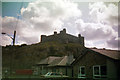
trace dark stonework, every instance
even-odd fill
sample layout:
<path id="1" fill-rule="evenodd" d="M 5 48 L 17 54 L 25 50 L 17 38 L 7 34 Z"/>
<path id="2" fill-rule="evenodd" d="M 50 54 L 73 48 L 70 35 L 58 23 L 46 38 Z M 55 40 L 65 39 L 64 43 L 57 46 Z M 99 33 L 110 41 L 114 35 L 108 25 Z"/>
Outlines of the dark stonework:
<path id="1" fill-rule="evenodd" d="M 49 36 L 43 35 L 41 35 L 41 42 L 46 42 L 53 41 L 63 43 L 77 43 L 83 45 L 84 45 L 84 37 L 83 37 L 79 34 L 78 33 L 78 37 L 71 35 L 66 33 L 66 29 L 62 29 L 64 30 L 60 31 L 60 33 L 54 32 L 54 34 Z"/>

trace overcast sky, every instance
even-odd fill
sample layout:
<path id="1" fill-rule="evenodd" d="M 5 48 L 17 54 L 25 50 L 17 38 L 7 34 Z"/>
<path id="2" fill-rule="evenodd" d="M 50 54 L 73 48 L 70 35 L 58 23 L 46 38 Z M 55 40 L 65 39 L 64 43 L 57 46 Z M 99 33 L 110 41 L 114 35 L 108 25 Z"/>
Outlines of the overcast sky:
<path id="1" fill-rule="evenodd" d="M 118 35 L 118 3 L 116 2 L 90 2 L 71 2 L 67 0 L 52 0 L 52 2 L 43 2 L 39 0 L 37 0 L 33 2 L 2 2 L 2 16 L 0 16 L 0 20 L 2 20 L 2 27 L 1 31 L 6 33 L 12 36 L 13 35 L 13 31 L 16 30 L 17 32 L 16 40 L 16 44 L 32 44 L 40 42 L 40 35 L 49 35 L 53 34 L 54 30 L 58 32 L 64 28 L 66 28 L 67 32 L 68 33 L 73 35 L 78 36 L 79 33 L 83 36 L 85 37 L 85 46 L 88 47 L 106 48 L 111 49 L 118 49 L 118 42 L 120 42 Z M 12 44 L 12 40 L 7 36 L 3 35 L 0 35 L 2 37 L 2 41 L 0 41 L 0 45 L 4 45 L 3 46 Z M 19 15 L 19 19 L 18 17 Z"/>

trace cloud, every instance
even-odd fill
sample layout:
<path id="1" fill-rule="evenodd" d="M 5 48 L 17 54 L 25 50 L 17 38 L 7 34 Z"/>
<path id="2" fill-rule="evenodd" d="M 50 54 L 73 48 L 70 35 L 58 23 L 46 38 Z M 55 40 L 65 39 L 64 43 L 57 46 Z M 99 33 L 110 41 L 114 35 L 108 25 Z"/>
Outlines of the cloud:
<path id="1" fill-rule="evenodd" d="M 57 1 L 53 0 L 53 2 L 48 2 L 50 3 L 46 2 L 36 1 L 32 3 L 29 4 L 27 8 L 23 8 L 21 9 L 21 13 L 24 19 L 29 21 L 33 25 L 34 29 L 39 30 L 43 30 L 45 32 L 53 31 L 56 27 L 57 30 L 61 29 L 63 25 L 65 20 L 67 20 L 72 17 L 77 17 L 81 16 L 81 11 L 78 9 L 77 4 L 71 2 L 60 0 Z"/>
<path id="2" fill-rule="evenodd" d="M 104 40 L 111 37 L 112 36 L 116 36 L 116 34 L 112 28 L 107 25 L 104 25 L 100 23 L 85 23 L 85 22 L 81 20 L 78 20 L 76 21 L 79 32 L 84 36 L 85 36 L 86 40 Z"/>
<path id="3" fill-rule="evenodd" d="M 36 32 L 32 27 L 29 27 L 31 26 L 24 21 L 19 19 L 18 19 L 14 17 L 10 17 L 6 16 L 7 17 L 3 17 L 2 20 L 2 32 L 4 32 L 10 35 L 8 36 L 7 35 L 2 35 L 2 42 L 0 44 L 5 46 L 6 45 L 11 44 L 12 43 L 12 39 L 9 37 L 10 36 L 13 37 L 13 33 L 15 29 L 17 31 L 16 34 L 17 32 L 16 41 L 17 41 L 16 44 L 23 44 L 21 43 L 31 44 L 37 42 L 41 41 L 40 40 L 39 37 L 40 39 L 40 32 Z"/>
<path id="4" fill-rule="evenodd" d="M 17 31 L 17 35 L 16 40 L 17 40 L 17 44 L 21 44 L 24 43 L 29 44 L 36 43 L 40 41 L 40 35 L 45 34 L 45 35 L 52 34 L 55 29 L 58 31 L 63 28 L 64 23 L 65 25 L 64 21 L 68 20 L 73 17 L 76 18 L 81 16 L 81 12 L 78 8 L 76 3 L 68 2 L 61 0 L 57 0 L 59 1 L 54 0 L 53 2 L 42 2 L 38 0 L 38 1 L 33 2 L 29 3 L 27 7 L 21 9 L 21 13 L 22 19 L 18 19 L 14 17 L 7 16 L 2 18 L 3 19 L 2 24 L 2 32 L 5 32 L 13 36 L 13 31 L 15 30 Z M 2 39 L 4 42 L 0 44 L 5 45 L 9 43 L 10 44 L 11 44 L 11 40 L 7 36 L 2 36 L 3 38 Z M 5 39 L 5 37 L 6 37 L 9 39 Z M 10 41 L 9 42 L 5 42 L 6 41 Z"/>
<path id="5" fill-rule="evenodd" d="M 12 40 L 10 38 L 6 36 L 2 36 L 0 41 L 0 45 L 2 45 L 3 46 L 12 44 Z"/>
<path id="6" fill-rule="evenodd" d="M 103 2 L 97 2 L 95 3 L 90 3 L 89 5 L 90 13 L 88 14 L 90 14 L 92 18 L 95 18 L 93 19 L 95 23 L 96 22 L 97 22 L 110 25 L 112 27 L 116 27 L 117 26 L 118 28 L 118 6 L 112 3 L 106 4 Z"/>
<path id="7" fill-rule="evenodd" d="M 118 7 L 114 4 L 112 3 L 106 4 L 102 2 L 96 2 L 94 3 L 90 3 L 89 6 L 89 16 L 91 20 L 90 22 L 84 22 L 84 20 L 80 19 L 79 19 L 75 21 L 76 23 L 77 28 L 79 32 L 80 33 L 85 37 L 86 41 L 86 46 L 87 46 L 91 45 L 89 44 L 90 42 L 92 46 L 100 47 L 102 46 L 108 48 L 115 48 L 115 49 L 119 46 L 117 45 L 119 40 L 115 40 L 118 38 Z M 116 14 L 111 13 L 113 12 Z"/>
<path id="8" fill-rule="evenodd" d="M 120 41 L 120 38 L 119 38 L 114 37 L 112 38 L 107 41 L 107 45 L 113 48 L 115 48 L 120 49 L 120 44 L 119 46 Z"/>
<path id="9" fill-rule="evenodd" d="M 21 11 L 22 19 L 19 19 L 19 20 L 14 17 L 8 17 L 8 16 L 1 18 L 3 19 L 2 24 L 2 31 L 12 35 L 15 28 L 17 31 L 17 44 L 27 43 L 28 44 L 36 43 L 40 41 L 40 35 L 44 34 L 47 35 L 53 34 L 53 32 L 54 30 L 59 31 L 64 28 L 67 28 L 67 32 L 71 34 L 76 35 L 79 33 L 86 38 L 85 39 L 85 45 L 89 47 L 92 46 L 92 47 L 97 46 L 95 47 L 100 47 L 113 48 L 111 49 L 117 48 L 118 40 L 119 42 L 118 33 L 118 11 L 118 7 L 112 3 L 107 4 L 102 2 L 98 2 L 87 4 L 87 8 L 82 9 L 82 12 L 78 5 L 80 5 L 81 4 L 60 0 L 56 1 L 54 0 L 51 2 L 42 2 L 38 0 L 38 1 L 33 2 L 29 3 L 29 4 L 26 8 L 22 8 Z M 9 43 L 10 45 L 11 43 L 10 39 L 6 36 L 2 36 L 4 41 L 10 41 L 8 42 L 4 42 L 4 45 Z M 89 13 L 84 14 L 86 15 L 85 17 L 83 13 L 81 12 L 85 13 L 83 9 L 88 10 Z M 84 17 L 85 18 L 81 18 L 82 14 Z M 16 28 L 16 24 L 17 22 L 17 26 Z M 111 13 L 114 12 L 114 14 Z M 89 17 L 89 21 L 88 19 Z"/>

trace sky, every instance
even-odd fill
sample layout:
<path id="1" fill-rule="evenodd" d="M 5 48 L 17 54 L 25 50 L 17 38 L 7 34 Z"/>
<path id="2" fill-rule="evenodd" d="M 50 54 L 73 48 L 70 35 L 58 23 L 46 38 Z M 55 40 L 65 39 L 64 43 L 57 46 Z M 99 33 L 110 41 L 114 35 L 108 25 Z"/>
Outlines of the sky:
<path id="1" fill-rule="evenodd" d="M 2 20 L 2 25 L 1 32 L 4 32 L 12 36 L 15 29 L 17 31 L 16 40 L 16 45 L 25 44 L 34 44 L 40 42 L 41 35 L 49 35 L 53 34 L 54 31 L 57 31 L 59 33 L 64 27 L 68 31 L 66 32 L 75 36 L 79 36 L 77 35 L 80 34 L 85 37 L 85 46 L 88 47 L 106 48 L 109 49 L 119 49 L 118 44 L 120 41 L 120 39 L 118 31 L 118 25 L 120 25 L 118 21 L 118 3 L 116 2 L 75 2 L 67 0 L 53 0 L 50 2 L 43 2 L 40 0 L 35 0 L 31 2 L 2 2 L 2 15 L 0 16 L 0 20 Z M 0 35 L 2 39 L 0 39 L 0 45 L 4 46 L 13 44 L 12 43 L 12 39 L 11 41 L 10 37 L 4 35 Z"/>

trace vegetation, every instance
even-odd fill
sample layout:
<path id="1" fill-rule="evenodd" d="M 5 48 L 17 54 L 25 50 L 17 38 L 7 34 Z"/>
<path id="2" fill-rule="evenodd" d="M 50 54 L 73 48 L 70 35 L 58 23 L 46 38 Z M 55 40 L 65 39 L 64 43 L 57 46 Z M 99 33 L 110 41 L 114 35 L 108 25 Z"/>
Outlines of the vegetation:
<path id="1" fill-rule="evenodd" d="M 63 44 L 55 42 L 47 42 L 45 43 L 39 43 L 30 45 L 26 45 L 24 44 L 20 46 L 10 46 L 2 47 L 2 63 L 3 69 L 5 68 L 20 69 L 29 69 L 34 65 L 40 61 L 40 60 L 45 58 L 49 56 L 61 56 L 68 55 L 68 53 L 69 53 L 73 54 L 75 58 L 86 48 L 82 46 L 83 45 L 73 43 Z"/>

